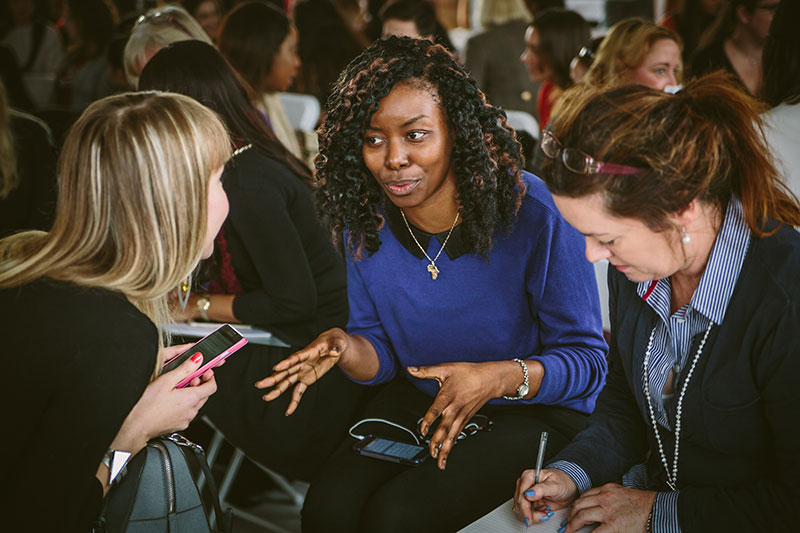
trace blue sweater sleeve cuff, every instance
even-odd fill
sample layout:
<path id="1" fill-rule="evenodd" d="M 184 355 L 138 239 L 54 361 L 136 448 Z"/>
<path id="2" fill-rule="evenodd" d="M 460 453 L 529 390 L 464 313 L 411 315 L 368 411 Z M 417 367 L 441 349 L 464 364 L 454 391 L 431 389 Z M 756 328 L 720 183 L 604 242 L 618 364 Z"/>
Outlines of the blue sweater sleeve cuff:
<path id="1" fill-rule="evenodd" d="M 554 462 L 548 465 L 547 468 L 560 470 L 564 472 L 572 478 L 576 485 L 580 494 L 584 493 L 592 487 L 591 482 L 588 475 L 581 467 L 574 463 L 562 460 Z"/>
<path id="2" fill-rule="evenodd" d="M 544 369 L 544 377 L 538 392 L 532 400 L 533 402 L 543 404 L 554 404 L 560 399 L 563 393 L 563 384 L 569 382 L 570 378 L 569 372 L 567 366 L 561 357 L 557 357 L 544 355 L 529 357 L 528 360 L 537 361 L 543 365 Z M 552 386 L 557 383 L 560 386 Z"/>
<path id="3" fill-rule="evenodd" d="M 353 378 L 345 372 L 345 374 L 353 382 L 364 385 L 379 385 L 391 381 L 398 373 L 399 367 L 393 354 L 388 350 L 380 339 L 371 334 L 355 331 L 354 333 L 364 338 L 370 342 L 376 351 L 379 361 L 379 368 L 377 374 L 372 379 L 365 381 L 360 381 Z"/>
<path id="4" fill-rule="evenodd" d="M 678 520 L 677 506 L 678 500 L 678 492 L 659 492 L 656 496 L 653 507 L 652 523 L 651 524 L 653 533 L 680 533 L 681 529 Z"/>

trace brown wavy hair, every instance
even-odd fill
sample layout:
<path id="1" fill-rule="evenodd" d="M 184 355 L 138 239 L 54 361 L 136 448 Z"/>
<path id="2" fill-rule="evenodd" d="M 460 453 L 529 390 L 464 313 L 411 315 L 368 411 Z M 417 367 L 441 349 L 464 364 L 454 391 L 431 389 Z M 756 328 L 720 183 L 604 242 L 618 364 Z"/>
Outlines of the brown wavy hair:
<path id="1" fill-rule="evenodd" d="M 693 81 L 675 96 L 641 86 L 626 86 L 608 91 L 591 94 L 567 107 L 555 121 L 552 131 L 563 145 L 581 150 L 599 160 L 642 168 L 644 172 L 634 176 L 602 174 L 581 175 L 569 172 L 559 160 L 547 159 L 542 166 L 542 177 L 554 194 L 579 197 L 599 192 L 604 196 L 606 210 L 613 215 L 638 219 L 655 231 L 665 231 L 673 228 L 667 217 L 680 211 L 696 198 L 723 211 L 732 194 L 741 199 L 747 224 L 754 234 L 761 237 L 775 233 L 772 221 L 793 226 L 800 225 L 800 209 L 796 198 L 780 180 L 764 140 L 759 114 L 764 106 L 740 90 L 730 73 L 716 72 Z"/>

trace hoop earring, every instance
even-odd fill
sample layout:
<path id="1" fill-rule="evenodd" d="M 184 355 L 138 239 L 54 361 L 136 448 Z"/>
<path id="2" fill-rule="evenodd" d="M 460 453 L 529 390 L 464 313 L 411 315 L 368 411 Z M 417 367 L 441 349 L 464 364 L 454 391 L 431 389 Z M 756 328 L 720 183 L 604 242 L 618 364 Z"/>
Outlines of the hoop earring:
<path id="1" fill-rule="evenodd" d="M 687 244 L 691 242 L 691 238 L 687 233 L 684 226 L 681 228 L 682 236 L 682 240 L 683 244 Z"/>
<path id="2" fill-rule="evenodd" d="M 182 312 L 184 312 L 187 306 L 189 299 L 192 280 L 192 273 L 190 273 L 185 280 L 183 280 L 177 290 L 177 294 L 180 307 Z"/>

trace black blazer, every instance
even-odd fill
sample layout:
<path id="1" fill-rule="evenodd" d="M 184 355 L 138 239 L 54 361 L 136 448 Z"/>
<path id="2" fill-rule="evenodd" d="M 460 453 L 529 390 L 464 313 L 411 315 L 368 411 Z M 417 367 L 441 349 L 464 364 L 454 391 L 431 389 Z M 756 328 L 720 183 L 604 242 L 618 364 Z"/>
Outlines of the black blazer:
<path id="1" fill-rule="evenodd" d="M 722 324 L 713 328 L 685 395 L 682 413 L 678 484 L 678 520 L 683 531 L 788 531 L 800 528 L 800 416 L 798 412 L 797 381 L 800 376 L 800 234 L 784 226 L 776 235 L 762 239 L 753 238 Z M 638 296 L 635 285 L 614 269 L 608 269 L 612 328 L 608 379 L 588 426 L 554 460 L 569 460 L 583 467 L 594 486 L 618 481 L 631 466 L 646 461 L 651 490 L 666 491 L 665 477 L 642 389 L 642 364 L 649 334 L 658 319 L 656 313 Z M 671 466 L 675 441 L 672 432 L 661 431 L 665 452 Z M 693 339 L 690 354 L 695 353 L 702 334 Z M 685 365 L 681 382 L 689 368 Z M 669 413 L 674 428 L 674 412 Z"/>

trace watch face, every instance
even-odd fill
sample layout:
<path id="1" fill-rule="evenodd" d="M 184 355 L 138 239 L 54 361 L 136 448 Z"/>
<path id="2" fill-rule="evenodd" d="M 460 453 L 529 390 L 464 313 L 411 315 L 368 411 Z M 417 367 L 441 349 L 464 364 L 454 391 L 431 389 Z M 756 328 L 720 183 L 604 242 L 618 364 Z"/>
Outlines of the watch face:
<path id="1" fill-rule="evenodd" d="M 521 398 L 525 397 L 529 392 L 529 386 L 525 384 L 522 384 L 518 389 L 518 396 Z"/>

